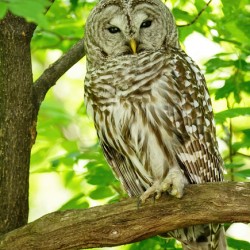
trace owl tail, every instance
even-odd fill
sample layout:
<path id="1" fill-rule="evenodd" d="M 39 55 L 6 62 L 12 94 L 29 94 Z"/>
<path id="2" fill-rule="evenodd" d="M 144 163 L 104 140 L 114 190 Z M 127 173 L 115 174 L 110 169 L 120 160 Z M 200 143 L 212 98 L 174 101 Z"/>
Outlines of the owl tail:
<path id="1" fill-rule="evenodd" d="M 182 243 L 183 250 L 227 250 L 227 247 L 225 234 L 223 225 L 219 224 L 208 224 L 206 225 L 200 225 L 176 230 L 170 233 L 171 236 L 174 237 Z"/>

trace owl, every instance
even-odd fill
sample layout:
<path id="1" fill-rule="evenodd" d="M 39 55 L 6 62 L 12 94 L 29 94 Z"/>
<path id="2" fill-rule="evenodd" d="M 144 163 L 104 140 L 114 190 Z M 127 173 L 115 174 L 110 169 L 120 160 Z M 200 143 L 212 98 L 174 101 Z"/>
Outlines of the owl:
<path id="1" fill-rule="evenodd" d="M 103 152 L 109 164 L 126 191 L 131 196 L 138 196 L 142 203 L 152 196 L 157 199 L 165 192 L 181 199 L 185 185 L 202 183 L 223 181 L 223 163 L 218 150 L 211 102 L 204 77 L 199 68 L 185 53 L 180 47 L 178 39 L 178 34 L 174 19 L 168 8 L 159 0 L 101 0 L 89 15 L 85 28 L 85 45 L 87 61 L 87 73 L 85 79 L 85 101 L 87 112 L 93 117 L 95 126 Z M 181 241 L 184 249 L 198 250 L 215 249 L 222 250 L 226 249 L 223 225 L 210 224 L 193 226 L 169 232 L 169 235 Z"/>

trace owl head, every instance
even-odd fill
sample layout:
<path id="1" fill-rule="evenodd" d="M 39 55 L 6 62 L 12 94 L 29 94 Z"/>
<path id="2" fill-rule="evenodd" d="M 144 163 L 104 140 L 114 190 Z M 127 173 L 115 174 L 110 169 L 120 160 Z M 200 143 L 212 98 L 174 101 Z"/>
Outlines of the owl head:
<path id="1" fill-rule="evenodd" d="M 106 58 L 116 58 L 123 55 L 131 55 L 140 53 L 146 51 L 155 51 L 170 46 L 175 47 L 179 47 L 177 29 L 172 15 L 168 8 L 159 0 L 101 0 L 89 15 L 85 28 L 85 45 L 88 62 L 96 64 Z"/>

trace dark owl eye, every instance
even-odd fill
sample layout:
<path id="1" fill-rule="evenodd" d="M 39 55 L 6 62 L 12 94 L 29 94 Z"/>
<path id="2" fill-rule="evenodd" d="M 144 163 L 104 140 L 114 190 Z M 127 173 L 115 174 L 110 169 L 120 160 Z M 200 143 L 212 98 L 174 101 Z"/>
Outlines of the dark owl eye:
<path id="1" fill-rule="evenodd" d="M 143 22 L 142 23 L 140 27 L 141 28 L 147 28 L 151 26 L 152 22 L 151 20 L 147 20 Z"/>
<path id="2" fill-rule="evenodd" d="M 118 27 L 112 26 L 113 27 L 109 27 L 108 29 L 110 33 L 114 34 L 120 32 L 120 29 Z"/>

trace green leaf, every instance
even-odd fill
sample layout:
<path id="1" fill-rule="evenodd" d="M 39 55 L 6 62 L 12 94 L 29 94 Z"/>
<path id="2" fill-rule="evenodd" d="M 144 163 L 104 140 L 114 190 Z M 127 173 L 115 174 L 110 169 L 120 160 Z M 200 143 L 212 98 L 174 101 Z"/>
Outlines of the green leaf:
<path id="1" fill-rule="evenodd" d="M 227 242 L 229 247 L 231 247 L 238 250 L 249 250 L 250 248 L 250 243 L 246 242 L 247 241 L 238 240 L 228 237 Z"/>
<path id="2" fill-rule="evenodd" d="M 242 59 L 238 59 L 240 60 L 235 60 L 235 67 L 239 69 L 247 72 L 250 71 L 250 63 L 248 63 L 244 60 Z"/>
<path id="3" fill-rule="evenodd" d="M 239 168 L 245 165 L 244 163 L 228 163 L 224 165 L 226 166 L 225 167 L 226 169 Z"/>
<path id="4" fill-rule="evenodd" d="M 64 204 L 59 210 L 63 210 L 76 209 L 82 209 L 87 208 L 89 207 L 89 203 L 85 200 L 85 196 L 81 193 L 75 196 Z"/>
<path id="5" fill-rule="evenodd" d="M 235 61 L 233 60 L 223 60 L 219 58 L 214 58 L 210 59 L 210 60 L 206 62 L 205 67 L 206 65 L 206 72 L 208 73 L 212 73 L 218 69 L 218 68 L 229 67 L 235 66 Z"/>
<path id="6" fill-rule="evenodd" d="M 250 81 L 246 81 L 245 83 L 244 81 L 240 83 L 239 88 L 240 90 L 246 92 L 246 93 L 250 93 Z"/>
<path id="7" fill-rule="evenodd" d="M 235 172 L 234 175 L 245 178 L 250 177 L 250 169 L 245 169 L 247 170 L 243 170 Z"/>
<path id="8" fill-rule="evenodd" d="M 35 43 L 35 48 L 38 49 L 42 49 L 52 47 L 54 48 L 55 46 L 60 44 L 61 42 L 60 37 L 55 34 L 50 33 L 45 31 L 46 32 L 40 33 L 42 32 L 38 33 L 38 31 L 34 37 L 32 42 Z"/>
<path id="9" fill-rule="evenodd" d="M 0 19 L 4 18 L 5 15 L 7 11 L 8 7 L 7 3 L 5 2 L 0 2 Z"/>
<path id="10" fill-rule="evenodd" d="M 220 88 L 217 91 L 216 89 L 215 96 L 215 100 L 218 100 L 222 98 L 227 98 L 231 93 L 235 91 L 235 86 L 234 82 L 232 78 L 230 78 L 226 80 L 224 86 Z"/>
<path id="11" fill-rule="evenodd" d="M 150 238 L 136 243 L 132 244 L 129 246 L 129 250 L 136 250 L 140 249 L 145 250 L 149 249 L 152 250 L 159 250 L 163 249 L 172 250 L 183 249 L 176 246 L 176 241 L 173 239 L 164 238 L 157 236 Z"/>
<path id="12" fill-rule="evenodd" d="M 92 163 L 90 163 L 85 166 L 90 170 L 86 176 L 86 179 L 89 184 L 96 185 L 107 185 L 105 186 L 112 184 L 113 181 L 114 183 L 115 178 L 111 170 L 110 169 L 103 166 L 98 166 L 96 162 L 93 167 L 90 168 L 90 164 Z"/>
<path id="13" fill-rule="evenodd" d="M 243 107 L 241 108 L 235 108 L 227 110 L 225 110 L 215 114 L 215 118 L 216 122 L 221 123 L 226 122 L 224 121 L 228 118 L 232 118 L 240 116 L 250 116 L 250 107 Z"/>
<path id="14" fill-rule="evenodd" d="M 233 149 L 237 151 L 242 148 L 250 148 L 250 139 L 245 141 L 239 142 L 237 142 L 233 144 Z"/>
<path id="15" fill-rule="evenodd" d="M 173 8 L 172 13 L 173 11 L 173 14 L 177 20 L 179 20 L 177 19 L 183 20 L 187 23 L 188 23 L 193 20 L 194 17 L 190 15 L 187 11 L 184 11 L 178 8 Z"/>
<path id="16" fill-rule="evenodd" d="M 111 197 L 116 194 L 111 189 L 111 188 L 104 186 L 101 187 L 99 187 L 95 189 L 95 190 L 91 192 L 89 196 L 93 199 L 96 200 L 102 199 L 106 198 Z"/>
<path id="17" fill-rule="evenodd" d="M 29 0 L 24 0 L 26 1 L 20 0 L 10 0 L 9 5 L 9 10 L 14 14 L 23 17 L 28 21 L 33 22 L 40 25 L 42 27 L 47 27 L 48 25 L 47 19 L 46 19 L 45 15 L 46 9 L 50 4 L 51 3 L 47 0 L 35 0 L 37 1 Z"/>
<path id="18" fill-rule="evenodd" d="M 70 0 L 71 6 L 72 6 L 71 9 L 74 10 L 75 10 L 78 4 L 78 0 Z"/>

